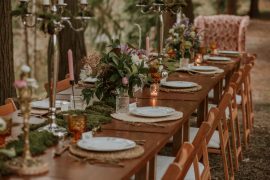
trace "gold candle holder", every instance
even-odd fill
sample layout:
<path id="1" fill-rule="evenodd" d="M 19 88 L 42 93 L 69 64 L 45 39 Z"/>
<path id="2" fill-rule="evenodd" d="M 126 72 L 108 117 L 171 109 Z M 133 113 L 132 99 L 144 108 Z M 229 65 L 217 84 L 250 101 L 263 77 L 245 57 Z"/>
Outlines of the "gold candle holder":
<path id="1" fill-rule="evenodd" d="M 28 76 L 29 78 L 30 68 L 27 66 L 25 66 L 24 69 L 25 72 L 22 72 L 20 82 L 17 82 L 17 86 L 19 94 L 19 98 L 18 98 L 20 105 L 20 109 L 23 116 L 23 127 L 24 143 L 23 156 L 21 157 L 16 158 L 8 162 L 7 165 L 10 169 L 17 173 L 21 175 L 35 175 L 44 173 L 48 171 L 48 164 L 37 158 L 33 158 L 31 155 L 30 149 L 29 132 L 29 121 L 31 109 L 32 93 L 32 86 L 28 84 L 27 85 Z M 16 87 L 16 83 L 15 81 L 15 85 Z"/>

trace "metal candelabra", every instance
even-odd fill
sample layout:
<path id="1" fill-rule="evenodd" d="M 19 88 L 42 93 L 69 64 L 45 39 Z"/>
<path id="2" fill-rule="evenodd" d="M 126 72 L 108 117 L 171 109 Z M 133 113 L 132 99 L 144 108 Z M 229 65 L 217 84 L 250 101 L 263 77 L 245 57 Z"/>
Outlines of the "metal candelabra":
<path id="1" fill-rule="evenodd" d="M 26 9 L 21 16 L 22 21 L 25 26 L 31 28 L 37 26 L 38 24 L 42 24 L 42 30 L 50 35 L 48 53 L 47 57 L 48 59 L 48 66 L 49 96 L 49 118 L 51 123 L 47 126 L 41 128 L 40 130 L 45 130 L 49 131 L 58 136 L 63 136 L 67 133 L 66 129 L 62 128 L 56 124 L 56 88 L 58 79 L 59 63 L 59 52 L 58 39 L 57 37 L 60 31 L 64 29 L 66 24 L 73 30 L 77 32 L 86 30 L 88 20 L 91 19 L 91 16 L 87 15 L 87 7 L 88 5 L 86 0 L 81 0 L 79 4 L 80 8 L 80 12 L 79 15 L 73 18 L 82 25 L 78 28 L 75 28 L 72 23 L 70 17 L 64 15 L 65 9 L 67 5 L 63 0 L 58 0 L 58 2 L 55 0 L 43 0 L 43 15 L 36 15 L 32 13 L 27 11 L 29 3 L 29 0 L 20 0 L 20 6 Z"/>
<path id="2" fill-rule="evenodd" d="M 162 59 L 162 55 L 164 40 L 164 21 L 163 14 L 166 12 L 170 12 L 177 15 L 178 18 L 181 17 L 181 11 L 182 7 L 186 5 L 184 1 L 182 0 L 174 0 L 168 1 L 170 2 L 160 0 L 156 0 L 152 2 L 149 2 L 149 0 L 140 0 L 138 4 L 136 6 L 141 8 L 141 12 L 144 14 L 157 14 L 159 18 L 159 23 L 158 27 L 159 31 L 159 42 L 158 53 L 158 57 Z"/>

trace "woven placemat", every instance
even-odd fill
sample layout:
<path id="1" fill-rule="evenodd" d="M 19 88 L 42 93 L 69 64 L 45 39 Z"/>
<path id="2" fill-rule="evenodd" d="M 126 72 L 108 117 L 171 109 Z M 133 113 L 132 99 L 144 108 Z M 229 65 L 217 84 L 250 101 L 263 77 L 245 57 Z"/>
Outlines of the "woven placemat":
<path id="1" fill-rule="evenodd" d="M 161 91 L 170 92 L 184 92 L 182 93 L 196 92 L 202 89 L 202 86 L 200 85 L 197 86 L 189 88 L 169 88 L 161 86 L 160 89 Z"/>
<path id="2" fill-rule="evenodd" d="M 231 64 L 235 62 L 231 60 L 229 61 L 218 61 L 210 60 L 206 60 L 207 63 L 212 64 Z"/>
<path id="3" fill-rule="evenodd" d="M 144 149 L 142 146 L 138 145 L 135 145 L 137 146 L 133 148 L 128 150 L 111 152 L 106 152 L 88 151 L 84 150 L 80 148 L 76 145 L 70 145 L 69 150 L 70 153 L 79 157 L 90 159 L 106 161 L 116 160 L 133 159 L 142 156 L 144 153 Z"/>
<path id="4" fill-rule="evenodd" d="M 133 122 L 150 123 L 160 122 L 169 121 L 178 120 L 182 118 L 184 113 L 177 111 L 172 115 L 164 117 L 156 118 L 145 117 L 135 116 L 128 113 L 117 113 L 111 114 L 112 117 L 119 120 L 129 122 Z"/>

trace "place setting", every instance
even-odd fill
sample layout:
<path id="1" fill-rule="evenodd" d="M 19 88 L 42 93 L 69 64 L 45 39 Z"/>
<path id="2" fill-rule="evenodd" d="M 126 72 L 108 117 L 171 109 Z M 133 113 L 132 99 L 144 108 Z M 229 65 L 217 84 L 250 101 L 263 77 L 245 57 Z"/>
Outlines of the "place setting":
<path id="1" fill-rule="evenodd" d="M 194 82 L 184 81 L 164 81 L 166 82 L 161 82 L 160 90 L 162 91 L 169 92 L 177 92 L 188 93 L 192 93 L 198 91 L 202 89 L 202 86 Z"/>
<path id="2" fill-rule="evenodd" d="M 196 66 L 192 64 L 189 64 L 189 65 L 185 67 L 177 68 L 176 71 L 185 72 L 186 72 L 193 75 L 211 75 L 220 74 L 224 72 L 224 70 L 214 66 L 198 65 Z"/>
<path id="3" fill-rule="evenodd" d="M 126 112 L 118 112 L 111 114 L 112 117 L 118 120 L 124 121 L 129 123 L 130 124 L 139 123 L 152 126 L 164 128 L 163 124 L 159 124 L 159 122 L 166 122 L 170 121 L 179 120 L 183 117 L 183 113 L 175 110 L 174 108 L 159 106 L 152 105 L 154 106 L 135 107 Z M 157 99 L 153 99 L 154 102 Z"/>
<path id="4" fill-rule="evenodd" d="M 145 142 L 144 140 L 132 140 L 124 138 L 104 136 L 93 136 L 93 132 L 89 131 L 91 132 L 86 132 L 82 134 L 82 139 L 78 140 L 76 143 L 70 144 L 68 148 L 70 157 L 79 161 L 87 162 L 90 164 L 112 167 L 118 167 L 122 168 L 125 166 L 122 160 L 132 159 L 137 158 L 144 154 L 144 150 L 143 146 Z"/>
<path id="5" fill-rule="evenodd" d="M 211 63 L 215 64 L 213 63 L 220 64 L 229 64 L 235 62 L 229 57 L 214 55 L 204 55 L 204 61 L 209 62 L 207 63 Z"/>

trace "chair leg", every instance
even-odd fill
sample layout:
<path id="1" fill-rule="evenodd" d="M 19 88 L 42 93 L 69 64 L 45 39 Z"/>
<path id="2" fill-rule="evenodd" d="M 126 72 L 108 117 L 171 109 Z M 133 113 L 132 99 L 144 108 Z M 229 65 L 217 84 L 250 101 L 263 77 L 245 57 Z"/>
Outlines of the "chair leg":
<path id="1" fill-rule="evenodd" d="M 231 154 L 230 141 L 228 141 L 227 147 L 229 163 L 230 169 L 230 175 L 231 173 L 230 178 L 230 179 L 234 179 L 234 170 L 232 156 Z"/>
<path id="2" fill-rule="evenodd" d="M 247 119 L 245 107 L 245 104 L 242 104 L 241 106 L 242 114 L 242 118 L 243 134 L 243 138 L 245 147 L 247 148 L 248 144 L 248 132 L 249 134 L 247 124 Z"/>
<path id="3" fill-rule="evenodd" d="M 237 132 L 235 125 L 235 120 L 231 119 L 229 125 L 231 132 L 231 139 L 233 151 L 234 159 L 235 167 L 238 172 L 239 168 L 239 150 L 240 152 L 241 154 L 241 143 L 239 147 L 238 141 L 239 141 Z M 236 123 L 238 124 L 237 121 Z"/>
<path id="4" fill-rule="evenodd" d="M 225 147 L 221 147 L 221 154 L 223 162 L 224 175 L 225 179 L 225 180 L 229 180 L 229 173 L 227 160 L 226 155 L 226 151 Z"/>

